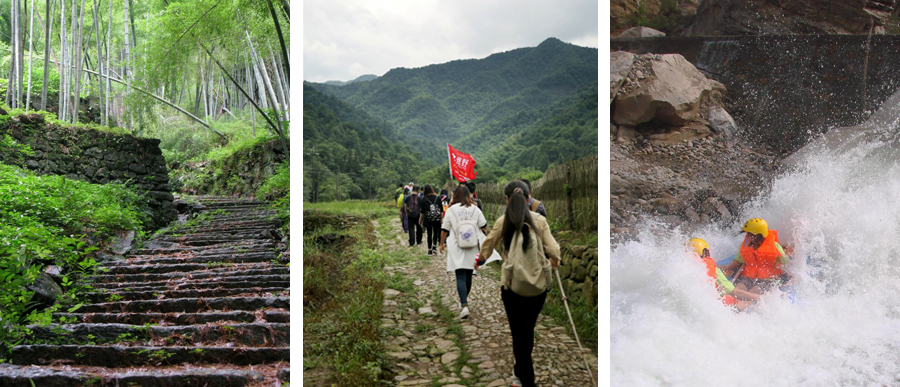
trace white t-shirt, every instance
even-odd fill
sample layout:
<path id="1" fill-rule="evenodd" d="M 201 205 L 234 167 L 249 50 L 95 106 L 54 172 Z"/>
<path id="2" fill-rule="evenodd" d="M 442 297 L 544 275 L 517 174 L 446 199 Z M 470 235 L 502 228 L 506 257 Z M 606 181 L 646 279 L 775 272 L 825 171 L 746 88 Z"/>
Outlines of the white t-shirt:
<path id="1" fill-rule="evenodd" d="M 477 248 L 463 249 L 457 245 L 455 233 L 455 228 L 458 222 L 464 220 L 471 219 L 478 225 L 479 229 L 477 235 L 479 242 L 484 242 L 485 236 L 480 229 L 487 226 L 487 222 L 481 210 L 475 205 L 464 207 L 458 203 L 450 207 L 447 211 L 442 222 L 441 229 L 449 231 L 449 235 L 446 240 L 447 250 L 447 271 L 452 272 L 458 269 L 467 269 L 474 270 L 474 263 L 479 252 Z"/>

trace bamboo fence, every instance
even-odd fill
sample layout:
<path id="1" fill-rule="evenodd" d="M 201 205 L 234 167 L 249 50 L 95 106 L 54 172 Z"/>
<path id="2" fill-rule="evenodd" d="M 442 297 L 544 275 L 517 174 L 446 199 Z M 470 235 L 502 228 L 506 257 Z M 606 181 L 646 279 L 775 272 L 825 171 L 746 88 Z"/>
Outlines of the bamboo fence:
<path id="1" fill-rule="evenodd" d="M 544 204 L 548 214 L 548 221 L 563 228 L 577 230 L 597 230 L 598 200 L 598 156 L 595 155 L 569 162 L 546 171 L 541 179 L 532 183 L 534 192 L 533 196 Z M 502 191 L 504 186 L 491 183 L 477 185 L 476 192 L 482 203 L 485 216 L 492 221 L 500 217 L 505 210 L 505 197 Z"/>

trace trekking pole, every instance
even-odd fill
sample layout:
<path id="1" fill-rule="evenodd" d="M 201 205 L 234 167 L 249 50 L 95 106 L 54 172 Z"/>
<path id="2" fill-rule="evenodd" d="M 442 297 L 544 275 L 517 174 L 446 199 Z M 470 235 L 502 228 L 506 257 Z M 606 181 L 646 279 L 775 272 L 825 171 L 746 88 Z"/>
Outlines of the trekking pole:
<path id="1" fill-rule="evenodd" d="M 586 357 L 585 356 L 579 337 L 575 328 L 575 325 L 567 302 L 567 298 L 563 289 L 561 279 L 558 270 L 554 269 L 554 271 L 556 274 L 558 284 L 562 295 L 562 299 L 564 303 L 567 313 L 569 319 L 572 327 L 572 331 L 575 337 L 582 355 L 582 359 L 584 360 L 584 364 L 589 374 L 592 386 L 596 386 L 596 382 L 594 381 L 593 374 L 590 368 Z"/>

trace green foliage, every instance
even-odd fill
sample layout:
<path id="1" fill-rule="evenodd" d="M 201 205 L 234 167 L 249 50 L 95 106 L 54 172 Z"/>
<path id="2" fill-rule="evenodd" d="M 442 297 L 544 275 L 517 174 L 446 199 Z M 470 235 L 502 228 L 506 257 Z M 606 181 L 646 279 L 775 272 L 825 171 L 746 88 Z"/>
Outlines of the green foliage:
<path id="1" fill-rule="evenodd" d="M 351 227 L 337 227 L 325 226 L 304 233 L 304 280 L 303 284 L 304 314 L 304 371 L 327 363 L 330 375 L 337 385 L 377 385 L 388 360 L 382 343 L 388 340 L 379 324 L 385 284 L 406 292 L 413 291 L 412 280 L 400 274 L 390 275 L 383 270 L 386 265 L 426 265 L 430 258 L 424 255 L 415 255 L 406 250 L 374 250 L 375 240 L 371 237 L 374 233 L 371 223 L 363 222 Z M 379 224 L 388 224 L 395 214 L 386 206 L 369 202 L 349 202 L 345 213 L 340 212 L 341 206 L 322 203 L 305 205 L 304 219 L 315 217 L 342 217 L 354 219 L 360 216 L 377 216 Z M 355 242 L 340 248 L 321 247 L 316 240 L 326 234 L 339 234 Z M 306 384 L 323 384 L 305 379 Z"/>
<path id="2" fill-rule="evenodd" d="M 413 69 L 397 68 L 374 80 L 338 86 L 319 84 L 308 84 L 324 93 L 332 95 L 394 126 L 408 145 L 412 139 L 423 141 L 424 147 L 417 148 L 429 162 L 441 162 L 447 158 L 444 143 L 452 143 L 485 127 L 520 113 L 553 104 L 586 85 L 596 82 L 598 69 L 597 49 L 569 45 L 551 37 L 537 47 L 523 48 L 496 54 L 480 60 L 461 60 Z M 471 149 L 456 147 L 467 152 Z"/>
<path id="3" fill-rule="evenodd" d="M 597 308 L 589 306 L 586 302 L 578 298 L 568 298 L 568 302 L 569 306 L 579 338 L 584 346 L 593 348 L 597 348 L 598 326 L 598 321 Z M 572 335 L 571 324 L 563 302 L 555 292 L 558 289 L 554 287 L 554 291 L 551 292 L 552 296 L 548 297 L 547 301 L 541 312 L 543 314 L 552 317 L 557 324 L 565 327 L 567 332 Z"/>
<path id="4" fill-rule="evenodd" d="M 392 126 L 350 106 L 333 97 L 322 94 L 308 84 L 304 84 L 304 129 L 303 133 L 304 149 L 304 201 L 324 201 L 354 199 L 374 199 L 390 187 L 396 187 L 397 182 L 410 180 L 433 164 L 405 142 L 397 140 Z"/>
<path id="5" fill-rule="evenodd" d="M 643 26 L 652 28 L 666 33 L 670 35 L 682 24 L 689 19 L 689 16 L 685 16 L 680 13 L 679 4 L 679 0 L 661 0 L 659 4 L 659 11 L 652 14 L 645 3 L 639 3 L 636 11 L 628 17 L 627 26 L 620 26 L 626 28 L 637 26 Z"/>
<path id="6" fill-rule="evenodd" d="M 550 106 L 520 113 L 476 131 L 459 141 L 460 146 L 471 150 L 477 161 L 476 168 L 479 172 L 478 182 L 500 182 L 521 177 L 534 178 L 551 167 L 576 159 L 597 153 L 598 117 L 597 96 L 597 83 L 593 83 L 557 103 Z"/>
<path id="7" fill-rule="evenodd" d="M 120 184 L 96 185 L 57 176 L 38 176 L 19 168 L 0 164 L 0 229 L 0 320 L 7 324 L 9 329 L 0 330 L 0 342 L 10 343 L 28 331 L 21 324 L 31 323 L 49 324 L 53 313 L 62 306 L 56 305 L 44 310 L 37 310 L 32 300 L 33 292 L 25 286 L 33 283 L 45 265 L 53 264 L 61 268 L 65 274 L 61 280 L 64 293 L 60 300 L 64 304 L 75 304 L 88 288 L 79 279 L 93 272 L 97 264 L 89 254 L 98 248 L 86 242 L 88 233 L 93 236 L 89 239 L 104 242 L 118 231 L 140 229 L 147 218 L 146 204 L 139 195 Z M 83 304 L 67 308 L 73 312 Z"/>
<path id="8" fill-rule="evenodd" d="M 270 200 L 283 197 L 289 193 L 290 187 L 290 173 L 289 162 L 287 160 L 277 167 L 275 174 L 268 178 L 256 192 L 256 196 L 261 199 Z"/>

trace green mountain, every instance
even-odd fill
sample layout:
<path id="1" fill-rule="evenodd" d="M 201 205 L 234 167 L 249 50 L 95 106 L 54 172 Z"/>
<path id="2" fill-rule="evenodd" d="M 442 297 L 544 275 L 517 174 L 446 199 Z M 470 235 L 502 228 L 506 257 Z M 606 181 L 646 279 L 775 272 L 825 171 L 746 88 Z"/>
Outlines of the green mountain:
<path id="1" fill-rule="evenodd" d="M 371 74 L 364 74 L 352 80 L 348 81 L 337 81 L 335 80 L 327 81 L 323 84 L 334 86 L 342 86 L 353 83 L 360 82 L 370 81 L 377 78 L 377 75 Z"/>
<path id="2" fill-rule="evenodd" d="M 399 68 L 391 70 L 383 76 L 367 82 L 358 82 L 341 86 L 314 83 L 310 85 L 323 93 L 333 95 L 352 106 L 394 125 L 407 144 L 415 138 L 437 146 L 438 152 L 427 146 L 419 149 L 425 157 L 436 162 L 443 162 L 446 158 L 445 143 L 455 144 L 462 139 L 491 127 L 517 134 L 520 130 L 496 126 L 524 112 L 534 112 L 530 118 L 521 117 L 521 125 L 541 118 L 539 109 L 551 106 L 590 84 L 596 84 L 598 77 L 598 49 L 581 47 L 550 38 L 535 47 L 517 49 L 492 55 L 482 59 L 460 60 L 413 69 Z M 492 136 L 488 144 L 478 145 L 479 149 L 490 149 L 502 137 Z M 461 150 L 471 153 L 471 149 L 460 146 Z"/>
<path id="3" fill-rule="evenodd" d="M 516 113 L 504 119 L 495 121 L 470 133 L 456 142 L 459 148 L 471 151 L 476 160 L 484 164 L 510 171 L 531 170 L 543 171 L 552 166 L 597 153 L 598 119 L 598 84 L 593 82 L 555 104 Z"/>
<path id="4" fill-rule="evenodd" d="M 333 201 L 339 193 L 341 199 L 373 199 L 387 188 L 402 180 L 409 180 L 436 164 L 425 159 L 416 147 L 435 147 L 418 141 L 408 144 L 401 141 L 396 129 L 390 124 L 352 107 L 332 96 L 321 93 L 304 83 L 303 109 L 304 201 Z"/>

